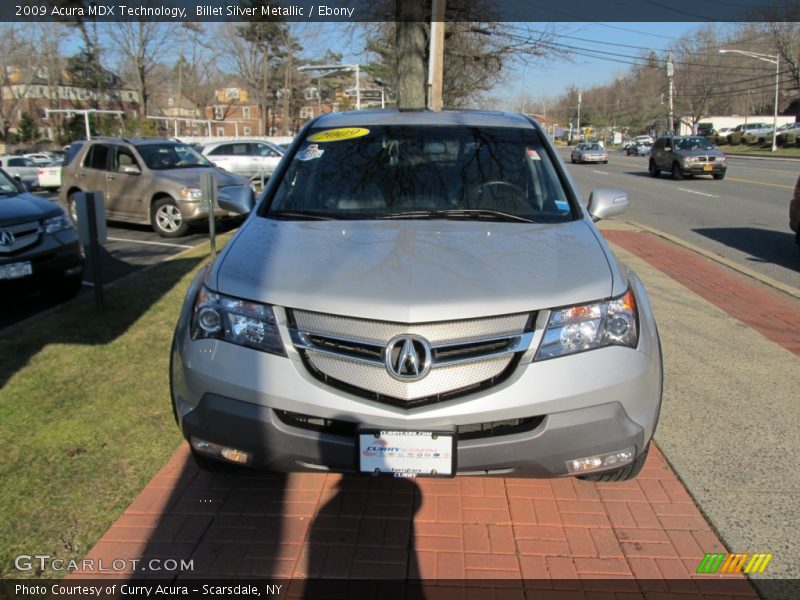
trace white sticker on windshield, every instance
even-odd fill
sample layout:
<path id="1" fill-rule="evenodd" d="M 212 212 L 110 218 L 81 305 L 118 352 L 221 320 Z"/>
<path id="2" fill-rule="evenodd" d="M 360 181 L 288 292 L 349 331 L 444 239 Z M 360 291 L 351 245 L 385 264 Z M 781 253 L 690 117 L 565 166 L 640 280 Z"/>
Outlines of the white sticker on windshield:
<path id="1" fill-rule="evenodd" d="M 320 158 L 323 154 L 325 150 L 319 149 L 318 144 L 310 144 L 309 146 L 303 149 L 297 153 L 296 158 L 298 160 L 305 161 Z"/>
<path id="2" fill-rule="evenodd" d="M 527 147 L 526 151 L 527 157 L 533 160 L 541 160 L 541 159 L 537 151 L 533 149 Z"/>

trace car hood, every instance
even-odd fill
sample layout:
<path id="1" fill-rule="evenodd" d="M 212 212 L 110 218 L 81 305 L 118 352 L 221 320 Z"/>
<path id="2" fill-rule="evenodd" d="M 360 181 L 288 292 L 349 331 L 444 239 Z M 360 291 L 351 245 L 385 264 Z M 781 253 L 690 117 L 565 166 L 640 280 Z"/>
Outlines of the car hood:
<path id="1" fill-rule="evenodd" d="M 50 201 L 42 199 L 30 194 L 20 194 L 16 196 L 0 196 L 0 226 L 32 221 L 33 220 L 38 220 L 62 214 L 63 210 L 57 205 Z"/>
<path id="2" fill-rule="evenodd" d="M 682 150 L 676 151 L 682 156 L 724 156 L 724 153 L 720 150 L 716 148 L 706 149 Z"/>
<path id="3" fill-rule="evenodd" d="M 519 312 L 590 301 L 611 296 L 613 276 L 605 250 L 589 224 L 583 221 L 555 224 L 486 223 L 457 221 L 281 221 L 254 217 L 230 243 L 210 276 L 210 286 L 227 295 L 293 308 L 397 322 L 420 322 L 459 319 Z"/>
<path id="4" fill-rule="evenodd" d="M 202 175 L 210 171 L 214 173 L 218 187 L 237 185 L 249 185 L 249 181 L 245 178 L 216 167 L 212 168 L 206 167 L 196 167 L 198 168 L 173 169 L 153 172 L 159 176 L 181 185 L 196 187 L 200 186 Z"/>

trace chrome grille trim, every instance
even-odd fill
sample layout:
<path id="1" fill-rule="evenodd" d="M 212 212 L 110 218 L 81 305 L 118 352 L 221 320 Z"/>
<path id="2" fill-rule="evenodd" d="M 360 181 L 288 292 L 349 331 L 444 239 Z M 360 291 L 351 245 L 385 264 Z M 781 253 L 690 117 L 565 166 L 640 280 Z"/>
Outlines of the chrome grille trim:
<path id="1" fill-rule="evenodd" d="M 0 253 L 7 254 L 13 253 L 28 247 L 36 243 L 39 239 L 42 229 L 38 220 L 19 224 L 0 227 L 0 231 L 6 231 L 14 235 L 14 242 L 9 245 L 0 245 Z"/>
<path id="2" fill-rule="evenodd" d="M 485 318 L 410 324 L 369 320 L 300 311 L 288 311 L 291 343 L 299 352 L 308 371 L 322 382 L 377 401 L 409 407 L 455 397 L 498 383 L 508 376 L 518 362 L 516 358 L 528 351 L 534 338 L 532 313 L 523 313 Z M 424 338 L 430 345 L 431 362 L 429 374 L 418 380 L 400 380 L 389 373 L 386 363 L 386 347 L 398 335 L 412 335 Z"/>
<path id="3" fill-rule="evenodd" d="M 425 338 L 434 345 L 452 341 L 458 341 L 476 338 L 519 334 L 524 331 L 529 317 L 528 312 L 494 317 L 412 324 L 362 319 L 298 310 L 293 310 L 292 314 L 298 330 L 328 337 L 369 342 L 383 346 L 392 338 L 400 334 L 414 334 Z"/>
<path id="4" fill-rule="evenodd" d="M 431 369 L 483 360 L 524 351 L 528 349 L 533 338 L 533 332 L 525 332 L 518 335 L 453 341 L 441 344 L 431 345 L 433 356 Z M 295 328 L 289 328 L 290 335 L 294 346 L 299 349 L 334 356 L 338 358 L 380 367 L 384 366 L 383 352 L 384 346 L 363 340 L 338 338 L 331 336 L 314 335 L 299 331 Z M 461 358 L 451 358 L 439 359 L 436 355 L 437 350 L 462 346 L 489 344 L 498 342 L 508 342 L 507 346 L 498 350 Z M 366 346 L 381 356 L 381 358 L 370 358 L 347 352 L 343 349 L 339 351 L 326 348 L 314 343 L 311 337 L 319 337 L 334 342 Z"/>

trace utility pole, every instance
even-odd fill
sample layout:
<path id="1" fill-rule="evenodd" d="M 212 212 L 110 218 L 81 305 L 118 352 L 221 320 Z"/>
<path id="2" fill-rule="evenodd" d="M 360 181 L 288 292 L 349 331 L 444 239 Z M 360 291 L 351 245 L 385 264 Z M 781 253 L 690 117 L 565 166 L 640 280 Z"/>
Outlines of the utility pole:
<path id="1" fill-rule="evenodd" d="M 580 140 L 581 135 L 580 118 L 581 110 L 582 94 L 579 90 L 578 94 L 578 98 L 577 121 L 577 128 L 576 126 L 578 138 Z"/>
<path id="2" fill-rule="evenodd" d="M 668 79 L 669 91 L 668 89 L 669 97 L 669 114 L 668 128 L 670 136 L 674 134 L 673 105 L 673 86 L 674 68 L 671 51 L 669 52 L 668 59 L 666 66 L 666 70 Z"/>
<path id="3" fill-rule="evenodd" d="M 432 0 L 432 4 L 428 66 L 428 108 L 440 112 L 443 104 L 442 95 L 444 41 L 444 30 L 445 0 Z"/>

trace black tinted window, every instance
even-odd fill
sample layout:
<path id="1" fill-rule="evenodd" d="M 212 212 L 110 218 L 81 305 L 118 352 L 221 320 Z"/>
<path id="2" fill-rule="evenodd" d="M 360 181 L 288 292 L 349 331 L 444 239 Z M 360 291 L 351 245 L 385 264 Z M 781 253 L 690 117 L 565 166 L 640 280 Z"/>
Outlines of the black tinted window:
<path id="1" fill-rule="evenodd" d="M 311 130 L 293 157 L 292 163 L 281 181 L 269 208 L 270 213 L 285 211 L 306 211 L 323 213 L 334 218 L 379 218 L 383 215 L 396 215 L 414 211 L 493 210 L 536 220 L 572 220 L 571 208 L 562 184 L 537 132 L 531 129 L 496 128 L 385 126 L 366 129 L 346 128 L 325 131 Z"/>
<path id="2" fill-rule="evenodd" d="M 109 147 L 103 144 L 95 144 L 90 147 L 83 165 L 88 168 L 103 170 L 107 168 L 108 161 Z"/>

